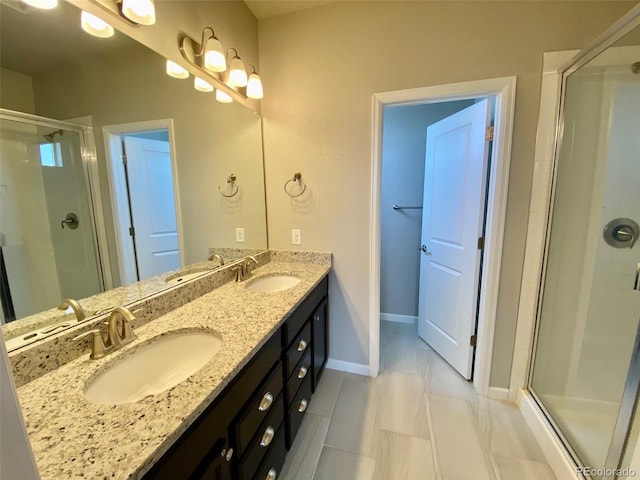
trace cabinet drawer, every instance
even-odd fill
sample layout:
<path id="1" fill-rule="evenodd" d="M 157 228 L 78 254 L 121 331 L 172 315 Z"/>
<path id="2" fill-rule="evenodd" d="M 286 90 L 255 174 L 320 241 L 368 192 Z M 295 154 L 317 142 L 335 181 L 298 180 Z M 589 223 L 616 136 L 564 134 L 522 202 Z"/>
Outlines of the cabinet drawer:
<path id="1" fill-rule="evenodd" d="M 287 382 L 286 389 L 287 390 L 286 403 L 287 407 L 290 405 L 304 380 L 312 375 L 312 353 L 308 348 L 306 354 L 296 367 Z"/>
<path id="2" fill-rule="evenodd" d="M 285 322 L 282 328 L 282 337 L 283 341 L 282 346 L 286 349 L 300 331 L 320 302 L 328 293 L 328 277 L 324 277 L 319 284 L 302 302 Z"/>
<path id="3" fill-rule="evenodd" d="M 282 429 L 284 417 L 284 404 L 283 395 L 280 395 L 275 403 L 271 412 L 259 428 L 255 435 L 248 445 L 240 463 L 240 480 L 246 480 L 251 479 L 274 442 L 277 432 Z"/>
<path id="4" fill-rule="evenodd" d="M 253 478 L 253 480 L 275 480 L 280 478 L 281 470 L 284 464 L 287 452 L 285 441 L 284 425 L 276 435 L 276 436 L 268 453 Z"/>
<path id="5" fill-rule="evenodd" d="M 276 401 L 282 390 L 283 386 L 282 367 L 279 361 L 269 376 L 257 391 L 252 400 L 245 408 L 240 415 L 240 419 L 235 425 L 234 431 L 236 441 L 235 443 L 238 455 L 242 455 L 258 428 L 269 414 L 275 407 Z"/>
<path id="6" fill-rule="evenodd" d="M 286 378 L 289 378 L 293 372 L 295 367 L 306 353 L 311 350 L 311 323 L 307 322 L 306 325 L 295 339 L 287 351 L 285 359 Z"/>
<path id="7" fill-rule="evenodd" d="M 299 429 L 311 399 L 311 376 L 307 376 L 301 387 L 288 410 L 288 429 L 287 448 L 290 449 L 292 444 Z"/>

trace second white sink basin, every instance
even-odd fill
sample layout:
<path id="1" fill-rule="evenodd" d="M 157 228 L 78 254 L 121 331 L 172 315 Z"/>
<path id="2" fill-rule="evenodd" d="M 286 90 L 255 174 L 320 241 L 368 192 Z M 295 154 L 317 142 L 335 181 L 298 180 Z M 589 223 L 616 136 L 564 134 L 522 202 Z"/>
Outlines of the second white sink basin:
<path id="1" fill-rule="evenodd" d="M 211 333 L 199 332 L 181 332 L 161 338 L 144 346 L 106 370 L 88 384 L 85 390 L 85 397 L 94 404 L 111 405 L 137 402 L 149 396 L 163 392 L 182 382 L 195 373 L 211 360 L 220 348 L 222 341 L 219 337 Z"/>
<path id="2" fill-rule="evenodd" d="M 203 275 L 210 270 L 200 270 L 194 272 L 181 274 L 177 274 L 166 278 L 165 282 L 172 285 L 176 285 L 198 277 Z"/>
<path id="3" fill-rule="evenodd" d="M 300 283 L 300 279 L 294 276 L 286 275 L 274 275 L 270 276 L 266 276 L 257 278 L 249 282 L 246 287 L 249 291 L 261 293 L 265 293 L 285 291 L 294 287 Z"/>

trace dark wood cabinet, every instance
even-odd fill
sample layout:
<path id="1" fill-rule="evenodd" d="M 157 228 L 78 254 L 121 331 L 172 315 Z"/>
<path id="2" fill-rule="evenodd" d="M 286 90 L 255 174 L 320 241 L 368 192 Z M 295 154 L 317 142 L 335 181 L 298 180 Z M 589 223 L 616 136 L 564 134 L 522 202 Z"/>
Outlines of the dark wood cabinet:
<path id="1" fill-rule="evenodd" d="M 287 453 L 299 428 L 326 361 L 328 349 L 328 328 L 327 305 L 328 280 L 326 276 L 315 289 L 310 292 L 279 329 L 222 392 L 145 476 L 144 480 L 268 480 L 278 477 Z"/>

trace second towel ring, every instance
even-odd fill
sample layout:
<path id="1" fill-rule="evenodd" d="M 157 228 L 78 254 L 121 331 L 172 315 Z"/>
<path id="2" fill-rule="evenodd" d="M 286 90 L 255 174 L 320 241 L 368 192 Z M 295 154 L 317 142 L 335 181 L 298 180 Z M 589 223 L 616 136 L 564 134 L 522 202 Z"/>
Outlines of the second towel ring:
<path id="1" fill-rule="evenodd" d="M 283 188 L 284 188 L 285 193 L 291 197 L 291 198 L 295 198 L 301 196 L 306 190 L 306 184 L 305 184 L 301 181 L 302 176 L 300 172 L 296 172 L 293 177 L 293 178 L 286 181 Z M 288 185 L 293 182 L 297 182 L 301 186 L 301 190 L 298 194 L 294 194 L 290 193 L 288 189 L 287 190 Z"/>
<path id="2" fill-rule="evenodd" d="M 218 188 L 219 192 L 223 197 L 228 198 L 234 197 L 238 192 L 239 188 L 236 182 L 237 176 L 236 178 L 235 174 L 231 174 L 227 179 L 227 184 L 231 184 L 232 193 L 228 194 L 224 194 L 219 185 Z M 234 189 L 235 186 L 235 191 Z"/>

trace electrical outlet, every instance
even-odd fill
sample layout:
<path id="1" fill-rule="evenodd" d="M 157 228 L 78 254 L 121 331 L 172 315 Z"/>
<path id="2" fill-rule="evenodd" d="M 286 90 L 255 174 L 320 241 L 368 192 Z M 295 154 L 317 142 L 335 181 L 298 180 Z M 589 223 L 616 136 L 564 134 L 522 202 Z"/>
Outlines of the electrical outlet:
<path id="1" fill-rule="evenodd" d="M 295 245 L 301 245 L 301 230 L 299 229 L 292 229 L 291 233 L 292 235 L 292 244 Z"/>
<path id="2" fill-rule="evenodd" d="M 244 228 L 236 228 L 235 231 L 236 242 L 239 243 L 244 243 L 245 241 L 245 232 Z"/>

